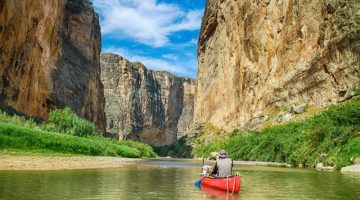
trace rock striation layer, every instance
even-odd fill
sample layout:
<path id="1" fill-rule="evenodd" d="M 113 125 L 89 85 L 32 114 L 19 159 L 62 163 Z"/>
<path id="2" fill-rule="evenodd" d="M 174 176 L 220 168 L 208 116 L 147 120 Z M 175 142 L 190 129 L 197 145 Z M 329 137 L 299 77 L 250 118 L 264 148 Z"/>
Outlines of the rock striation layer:
<path id="1" fill-rule="evenodd" d="M 303 104 L 315 107 L 325 107 L 346 100 L 349 92 L 354 88 L 360 86 L 360 0 L 340 0 L 336 1 L 326 0 L 303 1 L 281 0 L 224 0 L 220 1 L 208 0 L 198 42 L 198 54 L 199 66 L 195 101 L 194 120 L 200 122 L 209 122 L 224 128 L 230 129 L 242 127 L 252 119 L 279 107 Z"/>
<path id="2" fill-rule="evenodd" d="M 56 108 L 71 107 L 77 114 L 95 123 L 101 131 L 105 131 L 106 119 L 105 121 L 103 86 L 100 79 L 100 61 L 101 37 L 99 19 L 90 2 L 86 0 L 55 0 L 49 1 L 27 0 L 0 0 L 0 91 L 2 107 L 11 107 L 18 112 L 34 117 L 47 119 L 50 108 Z"/>
<path id="3" fill-rule="evenodd" d="M 192 121 L 193 111 L 193 101 L 195 90 L 195 84 L 193 80 L 189 78 L 178 77 L 167 72 L 148 70 L 143 64 L 136 62 L 131 62 L 120 56 L 113 54 L 102 54 L 101 59 L 102 79 L 104 87 L 106 101 L 107 129 L 110 132 L 119 134 L 121 136 L 137 140 L 155 146 L 163 146 L 171 144 L 184 135 L 187 128 Z"/>

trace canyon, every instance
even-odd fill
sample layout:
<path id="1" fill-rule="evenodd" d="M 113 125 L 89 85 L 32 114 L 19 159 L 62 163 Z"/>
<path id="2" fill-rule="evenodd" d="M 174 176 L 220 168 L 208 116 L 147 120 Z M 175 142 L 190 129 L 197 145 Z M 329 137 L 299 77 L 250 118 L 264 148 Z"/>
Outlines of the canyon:
<path id="1" fill-rule="evenodd" d="M 189 78 L 179 77 L 164 71 L 159 71 L 149 70 L 142 64 L 138 62 L 132 62 L 116 54 L 107 53 L 101 55 L 101 75 L 104 86 L 104 90 L 106 101 L 105 111 L 107 118 L 107 130 L 120 136 L 120 138 L 127 138 L 132 139 L 155 146 L 161 146 L 170 145 L 174 143 L 185 134 L 193 119 L 193 106 L 195 91 L 195 81 Z"/>
<path id="2" fill-rule="evenodd" d="M 29 116 L 40 120 L 47 120 L 50 109 L 69 107 L 82 117 L 94 123 L 102 133 L 109 132 L 123 138 L 133 139 L 155 146 L 164 146 L 173 144 L 181 138 L 192 132 L 191 128 L 204 123 L 209 123 L 229 131 L 240 128 L 256 130 L 258 125 L 278 116 L 291 120 L 288 110 L 294 113 L 302 113 L 307 109 L 320 110 L 349 99 L 355 95 L 352 90 L 360 86 L 360 2 L 355 0 L 343 1 L 320 0 L 312 1 L 273 0 L 238 1 L 234 0 L 207 1 L 198 41 L 198 76 L 196 81 L 189 78 L 179 77 L 167 72 L 150 70 L 138 62 L 132 62 L 118 55 L 106 53 L 101 54 L 101 31 L 98 14 L 94 10 L 91 2 L 86 0 L 58 0 L 41 2 L 32 0 L 0 0 L 0 108 Z"/>

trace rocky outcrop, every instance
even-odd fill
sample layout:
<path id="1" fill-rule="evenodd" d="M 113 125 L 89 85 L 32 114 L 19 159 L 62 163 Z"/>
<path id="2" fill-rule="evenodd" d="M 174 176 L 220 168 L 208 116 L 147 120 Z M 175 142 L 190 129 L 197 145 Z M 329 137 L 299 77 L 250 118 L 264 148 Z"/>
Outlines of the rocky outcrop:
<path id="1" fill-rule="evenodd" d="M 188 78 L 178 77 L 167 72 L 149 70 L 140 63 L 133 63 L 120 56 L 113 54 L 101 54 L 102 79 L 104 87 L 106 101 L 107 131 L 117 133 L 121 136 L 133 139 L 156 146 L 160 146 L 169 145 L 185 134 L 185 131 L 191 122 L 193 114 L 193 101 L 195 89 L 194 81 Z"/>
<path id="2" fill-rule="evenodd" d="M 103 86 L 100 79 L 100 63 L 101 35 L 98 15 L 94 11 L 91 3 L 86 0 L 56 0 L 48 1 L 26 0 L 0 0 L 0 93 L 3 107 L 11 107 L 18 112 L 34 117 L 47 119 L 50 108 L 56 108 L 71 107 L 77 114 L 95 123 L 100 130 L 105 131 L 105 123 Z"/>
<path id="3" fill-rule="evenodd" d="M 347 91 L 360 86 L 360 13 L 360 2 L 356 0 L 326 1 L 328 0 L 302 1 L 280 0 L 252 1 L 248 0 L 238 1 L 233 0 L 215 1 L 208 0 L 198 42 L 198 56 L 199 64 L 195 103 L 194 119 L 200 122 L 209 122 L 228 129 L 242 127 L 254 117 L 265 115 L 275 109 L 293 105 L 305 104 L 311 107 L 325 107 L 332 104 L 343 101 L 348 98 Z"/>
<path id="4" fill-rule="evenodd" d="M 354 173 L 360 173 L 360 164 L 357 164 L 353 165 L 341 168 L 341 172 L 344 173 L 349 173 L 347 172 Z"/>

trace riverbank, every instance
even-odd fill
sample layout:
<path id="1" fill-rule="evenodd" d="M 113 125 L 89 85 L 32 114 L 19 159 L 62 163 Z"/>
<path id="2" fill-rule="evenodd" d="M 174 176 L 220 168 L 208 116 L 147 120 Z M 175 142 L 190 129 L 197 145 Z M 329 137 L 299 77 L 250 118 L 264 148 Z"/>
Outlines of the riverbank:
<path id="1" fill-rule="evenodd" d="M 62 154 L 68 154 L 94 156 L 108 156 L 133 158 L 156 157 L 157 155 L 150 146 L 139 142 L 127 140 L 114 140 L 102 137 L 96 130 L 94 125 L 80 118 L 69 109 L 51 111 L 48 123 L 36 123 L 33 119 L 7 113 L 0 111 L 0 150 L 15 150 L 24 152 L 31 151 L 38 151 Z"/>
<path id="2" fill-rule="evenodd" d="M 192 154 L 198 157 L 208 157 L 214 151 L 218 152 L 222 149 L 226 149 L 233 160 L 258 161 L 287 163 L 293 166 L 301 166 L 307 168 L 315 168 L 318 162 L 322 162 L 325 167 L 329 166 L 339 170 L 342 168 L 353 164 L 352 159 L 360 157 L 360 97 L 329 108 L 326 111 L 306 120 L 293 122 L 286 124 L 274 126 L 255 132 L 243 132 L 235 129 L 232 133 L 227 133 L 216 128 L 210 125 L 206 125 L 195 138 L 190 138 L 189 143 L 193 145 Z"/>
<path id="3" fill-rule="evenodd" d="M 253 166 L 270 167 L 278 167 L 283 168 L 287 167 L 288 168 L 292 167 L 291 165 L 286 163 L 272 162 L 253 161 L 241 161 L 235 160 L 233 161 L 233 165 L 234 167 L 251 166 L 249 167 Z M 210 160 L 206 159 L 205 162 L 205 163 L 209 164 L 215 164 L 216 161 L 214 160 Z M 202 159 L 198 159 L 196 160 L 200 160 Z"/>
<path id="4" fill-rule="evenodd" d="M 52 157 L 46 156 L 10 156 L 6 155 L 4 156 L 0 155 L 0 171 L 15 171 L 19 170 L 23 171 L 62 170 L 85 169 L 115 168 L 127 165 L 134 165 L 140 163 L 141 159 L 128 158 L 114 157 L 101 157 L 79 156 L 71 156 L 67 157 L 61 156 L 56 156 Z"/>

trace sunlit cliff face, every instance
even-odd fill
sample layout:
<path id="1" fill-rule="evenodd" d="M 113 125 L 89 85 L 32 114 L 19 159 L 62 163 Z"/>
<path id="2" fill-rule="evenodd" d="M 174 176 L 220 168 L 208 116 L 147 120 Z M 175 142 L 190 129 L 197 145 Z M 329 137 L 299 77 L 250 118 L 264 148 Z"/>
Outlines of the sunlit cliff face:
<path id="1" fill-rule="evenodd" d="M 349 89 L 360 85 L 360 45 L 359 18 L 360 2 L 355 0 L 347 1 L 328 1 L 322 0 L 301 2 L 297 1 L 282 0 L 252 1 L 248 0 L 242 1 L 228 0 L 230 1 L 208 1 L 203 21 L 198 46 L 198 58 L 199 64 L 195 103 L 194 119 L 201 122 L 210 122 L 219 126 L 230 129 L 243 126 L 252 118 L 267 112 L 275 107 L 289 106 L 293 104 L 304 103 L 318 107 L 323 107 L 345 100 L 344 94 Z"/>
<path id="2" fill-rule="evenodd" d="M 0 2 L 0 74 L 1 78 L 0 85 L 0 92 L 4 106 L 11 107 L 17 111 L 30 116 L 46 119 L 51 108 L 71 107 L 79 115 L 95 123 L 100 131 L 105 131 L 105 124 L 103 88 L 100 78 L 100 58 L 101 36 L 98 16 L 88 1 L 56 0 L 52 1 L 18 0 L 5 0 Z"/>
<path id="3" fill-rule="evenodd" d="M 185 131 L 192 121 L 193 111 L 193 100 L 195 89 L 195 84 L 193 80 L 188 78 L 178 77 L 167 72 L 148 70 L 145 66 L 140 63 L 133 63 L 120 56 L 113 54 L 101 54 L 102 79 L 105 89 L 107 124 L 108 131 L 155 146 L 160 146 L 169 145 L 173 143 L 180 137 L 184 135 Z"/>

